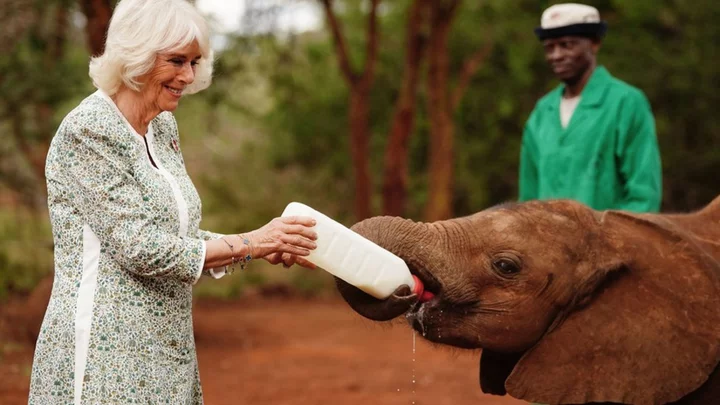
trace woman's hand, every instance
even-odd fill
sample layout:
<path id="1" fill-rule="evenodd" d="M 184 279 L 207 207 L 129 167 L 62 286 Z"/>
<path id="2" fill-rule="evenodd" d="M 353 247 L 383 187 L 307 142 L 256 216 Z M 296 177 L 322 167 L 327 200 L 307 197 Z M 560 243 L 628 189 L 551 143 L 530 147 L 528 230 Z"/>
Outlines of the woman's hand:
<path id="1" fill-rule="evenodd" d="M 315 220 L 309 217 L 294 216 L 275 218 L 261 228 L 244 234 L 226 235 L 218 239 L 207 241 L 204 269 L 215 269 L 239 262 L 246 263 L 245 256 L 250 255 L 252 259 L 264 259 L 273 264 L 283 263 L 287 267 L 296 263 L 309 268 L 316 268 L 313 264 L 303 257 L 309 255 L 310 251 L 316 248 L 317 233 L 311 228 L 316 224 Z"/>
<path id="2" fill-rule="evenodd" d="M 272 264 L 278 264 L 282 263 L 284 268 L 290 268 L 293 264 L 297 264 L 310 269 L 314 269 L 318 267 L 315 264 L 300 256 L 293 255 L 288 253 L 276 253 L 267 257 L 263 258 Z"/>
<path id="3" fill-rule="evenodd" d="M 288 266 L 294 263 L 313 265 L 301 257 L 309 255 L 310 251 L 316 248 L 317 233 L 311 228 L 316 224 L 315 220 L 309 217 L 297 216 L 275 218 L 259 229 L 243 234 L 248 239 L 252 257 L 256 259 L 262 258 L 273 264 L 283 263 Z"/>

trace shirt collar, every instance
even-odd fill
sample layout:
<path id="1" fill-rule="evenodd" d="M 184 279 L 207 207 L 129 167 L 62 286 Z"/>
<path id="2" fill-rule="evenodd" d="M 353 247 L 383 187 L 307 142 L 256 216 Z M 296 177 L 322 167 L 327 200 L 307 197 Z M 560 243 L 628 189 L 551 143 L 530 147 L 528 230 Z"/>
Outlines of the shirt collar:
<path id="1" fill-rule="evenodd" d="M 580 104 L 586 106 L 595 106 L 601 104 L 605 94 L 606 85 L 608 84 L 613 77 L 604 66 L 597 66 L 591 75 L 585 87 L 580 94 L 581 98 Z M 548 104 L 551 109 L 559 109 L 560 100 L 565 88 L 565 84 L 561 84 L 553 91 L 552 98 L 552 102 Z"/>

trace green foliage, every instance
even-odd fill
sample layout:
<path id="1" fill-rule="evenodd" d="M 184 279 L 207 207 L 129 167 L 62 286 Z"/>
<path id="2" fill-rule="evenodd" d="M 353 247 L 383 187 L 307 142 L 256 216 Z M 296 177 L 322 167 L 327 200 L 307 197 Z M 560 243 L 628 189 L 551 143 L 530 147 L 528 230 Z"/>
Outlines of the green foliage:
<path id="1" fill-rule="evenodd" d="M 716 91 L 718 71 L 717 65 L 709 62 L 720 52 L 720 46 L 715 39 L 720 35 L 720 28 L 711 22 L 720 17 L 720 3 L 706 0 L 697 1 L 690 6 L 680 2 L 667 0 L 660 2 L 629 2 L 613 1 L 609 14 L 614 16 L 602 54 L 611 70 L 619 77 L 642 89 L 650 99 L 655 115 L 663 162 L 664 186 L 664 207 L 669 210 L 685 210 L 699 207 L 709 202 L 720 191 L 712 175 L 720 170 L 720 117 L 715 113 L 720 97 Z"/>
<path id="2" fill-rule="evenodd" d="M 47 4 L 31 6 L 38 8 L 34 17 L 28 17 L 26 27 L 18 37 L 14 39 L 12 48 L 0 60 L 0 119 L 8 120 L 18 113 L 25 115 L 26 119 L 23 123 L 23 137 L 35 140 L 48 140 L 53 133 L 46 129 L 56 127 L 59 121 L 47 122 L 34 121 L 38 108 L 47 107 L 52 109 L 76 95 L 87 91 L 92 88 L 87 75 L 88 54 L 82 43 L 66 42 L 55 48 L 54 37 L 57 28 L 53 18 L 58 7 L 68 7 L 62 1 L 56 0 Z M 77 34 L 76 30 L 70 29 L 63 35 L 72 36 Z"/>
<path id="3" fill-rule="evenodd" d="M 52 273 L 53 259 L 52 243 L 50 230 L 46 219 L 24 210 L 12 210 L 2 209 L 0 213 L 0 237 L 2 241 L 0 245 L 0 301 L 10 293 L 28 293 L 42 277 Z"/>

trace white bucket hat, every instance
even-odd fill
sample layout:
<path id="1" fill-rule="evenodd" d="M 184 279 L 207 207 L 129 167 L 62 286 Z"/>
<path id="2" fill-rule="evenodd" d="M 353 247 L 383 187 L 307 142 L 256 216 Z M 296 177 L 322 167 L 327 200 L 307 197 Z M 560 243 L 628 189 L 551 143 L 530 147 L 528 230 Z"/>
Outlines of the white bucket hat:
<path id="1" fill-rule="evenodd" d="M 606 22 L 601 20 L 598 10 L 594 7 L 582 4 L 574 3 L 564 3 L 551 6 L 542 13 L 541 20 L 541 26 L 536 28 L 535 32 L 540 40 L 565 36 L 576 36 L 595 37 L 599 38 L 603 36 L 607 30 L 607 26 Z"/>

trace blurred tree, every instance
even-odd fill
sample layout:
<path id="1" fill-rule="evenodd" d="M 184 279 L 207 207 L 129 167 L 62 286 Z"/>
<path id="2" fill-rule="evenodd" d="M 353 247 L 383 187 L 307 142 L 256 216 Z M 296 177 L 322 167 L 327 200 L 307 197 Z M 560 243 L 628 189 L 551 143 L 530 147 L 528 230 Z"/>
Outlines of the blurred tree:
<path id="1" fill-rule="evenodd" d="M 453 191 L 455 159 L 454 135 L 455 129 L 454 118 L 455 110 L 461 101 L 470 79 L 486 58 L 493 46 L 489 41 L 481 50 L 469 56 L 464 62 L 458 81 L 453 90 L 450 86 L 450 65 L 449 42 L 450 32 L 458 10 L 462 4 L 462 0 L 444 0 L 431 3 L 431 26 L 429 50 L 429 64 L 427 80 L 428 98 L 428 110 L 430 122 L 428 198 L 425 209 L 425 220 L 430 222 L 453 217 Z"/>
<path id="2" fill-rule="evenodd" d="M 520 13 L 521 19 L 512 20 L 514 5 L 506 5 L 503 1 L 467 2 L 448 34 L 444 48 L 448 72 L 441 92 L 428 80 L 424 83 L 416 83 L 430 36 L 429 8 L 425 10 L 425 22 L 411 16 L 420 14 L 419 1 L 384 3 L 381 22 L 385 34 L 380 48 L 375 81 L 370 97 L 372 132 L 390 134 L 370 141 L 370 169 L 384 168 L 382 191 L 383 214 L 423 217 L 420 207 L 428 202 L 428 156 L 436 150 L 428 144 L 429 118 L 437 106 L 432 103 L 420 103 L 432 91 L 444 97 L 451 124 L 460 123 L 458 134 L 461 148 L 447 160 L 451 167 L 459 168 L 460 182 L 453 187 L 450 201 L 458 212 L 467 212 L 469 203 L 480 207 L 492 198 L 483 185 L 492 180 L 502 187 L 500 195 L 514 194 L 514 177 L 509 167 L 516 165 L 515 148 L 502 148 L 502 142 L 512 142 L 513 138 L 500 136 L 501 128 L 495 127 L 488 131 L 491 141 L 478 129 L 482 120 L 507 122 L 520 134 L 523 118 L 517 115 L 510 98 L 526 90 L 534 68 L 528 61 L 536 60 L 535 43 L 531 28 L 535 17 L 528 21 L 528 13 Z M 345 93 L 338 90 L 334 75 L 328 71 L 329 46 L 322 36 L 307 34 L 295 43 L 299 48 L 277 47 L 282 63 L 268 64 L 276 74 L 270 83 L 275 103 L 267 122 L 273 129 L 271 133 L 290 142 L 279 148 L 286 161 L 314 167 L 324 166 L 341 177 L 345 174 L 343 157 L 339 153 L 337 132 L 348 124 L 337 117 L 346 112 Z M 365 30 L 357 21 L 367 13 L 346 7 L 340 16 L 344 21 L 349 53 L 360 53 L 365 44 L 359 41 Z M 508 72 L 506 57 L 512 57 L 513 68 L 523 75 L 519 79 Z M 526 31 L 528 40 L 518 47 L 518 30 Z M 490 39 L 488 26 L 498 31 L 498 41 Z M 468 107 L 479 107 L 475 100 L 483 100 L 482 110 L 470 113 Z M 501 153 L 484 147 L 492 142 L 497 143 Z M 515 23 L 496 27 L 498 19 L 506 19 Z M 530 110 L 534 101 L 524 96 L 522 100 Z M 409 204 L 404 203 L 405 183 L 410 197 Z M 491 54 L 493 42 L 505 42 Z M 494 166 L 501 175 L 491 180 Z M 493 164 L 487 164 L 501 156 L 503 160 Z M 437 2 L 428 2 L 427 7 L 438 6 Z M 474 151 L 481 151 L 484 156 L 474 156 Z M 384 156 L 384 162 L 376 160 L 379 154 Z M 476 80 L 476 72 L 480 72 L 482 80 Z M 496 115 L 498 107 L 507 111 Z M 409 137 L 414 130 L 419 136 Z M 542 90 L 546 81 L 539 81 Z"/>
<path id="3" fill-rule="evenodd" d="M 17 47 L 17 42 L 26 37 L 31 27 L 36 24 L 37 16 L 32 4 L 21 0 L 5 0 L 0 8 L 0 37 L 4 38 L 0 46 L 0 53 L 9 57 L 0 60 L 0 94 L 4 95 L 0 100 L 0 126 L 2 133 L 8 134 L 4 139 L 0 149 L 0 177 L 3 187 L 18 194 L 20 201 L 29 206 L 42 206 L 42 194 L 37 192 L 38 186 L 36 176 L 26 160 L 17 158 L 18 140 L 22 141 L 22 118 L 16 115 L 17 108 L 13 104 L 6 93 L 14 89 L 19 83 L 13 83 L 13 69 L 17 63 L 11 63 L 10 57 L 15 55 Z"/>
<path id="4" fill-rule="evenodd" d="M 449 218 L 452 214 L 452 196 L 454 164 L 454 139 L 453 132 L 454 128 L 449 96 L 447 90 L 449 75 L 449 66 L 448 43 L 451 28 L 461 1 L 457 0 L 440 0 L 433 3 L 431 10 L 431 26 L 429 50 L 429 63 L 427 81 L 428 96 L 427 100 L 430 125 L 428 188 L 428 198 L 425 210 L 425 220 L 430 222 Z"/>
<path id="5" fill-rule="evenodd" d="M 80 0 L 81 7 L 87 21 L 86 26 L 87 40 L 91 56 L 97 56 L 102 54 L 104 50 L 106 35 L 115 1 L 111 0 Z"/>
<path id="6" fill-rule="evenodd" d="M 0 65 L 0 112 L 2 123 L 8 130 L 12 144 L 3 150 L 7 155 L 4 164 L 0 166 L 4 183 L 18 194 L 26 205 L 38 209 L 44 207 L 44 159 L 50 137 L 47 133 L 52 130 L 52 104 L 62 93 L 61 86 L 50 86 L 62 77 L 53 75 L 64 67 L 60 63 L 65 56 L 65 49 L 67 22 L 67 1 L 57 0 L 41 7 L 38 3 L 11 2 L 2 17 L 1 26 L 6 20 L 11 28 L 10 37 L 6 42 L 13 45 L 6 51 Z"/>
<path id="7" fill-rule="evenodd" d="M 540 46 L 532 30 L 537 26 L 543 6 L 534 0 L 487 0 L 482 2 L 466 2 L 454 25 L 449 45 L 450 62 L 454 71 L 463 71 L 463 61 L 472 60 L 472 56 L 467 56 L 467 49 L 474 49 L 480 54 L 486 46 L 492 45 L 492 49 L 476 73 L 472 76 L 454 110 L 455 140 L 453 202 L 454 215 L 465 215 L 504 201 L 515 199 L 517 190 L 517 170 L 520 142 L 524 123 L 538 98 L 551 88 L 551 75 L 545 64 Z"/>
<path id="8" fill-rule="evenodd" d="M 372 189 L 369 165 L 369 151 L 370 133 L 369 129 L 370 95 L 375 76 L 379 39 L 377 16 L 377 11 L 380 0 L 370 0 L 370 9 L 368 15 L 367 35 L 365 60 L 363 69 L 358 73 L 352 65 L 346 42 L 343 35 L 340 22 L 335 13 L 332 0 L 320 0 L 324 8 L 327 21 L 332 34 L 341 73 L 350 90 L 349 101 L 349 123 L 351 158 L 354 171 L 354 182 L 355 186 L 354 207 L 356 219 L 361 220 L 371 216 L 371 205 L 370 201 Z"/>
<path id="9" fill-rule="evenodd" d="M 684 211 L 701 207 L 720 193 L 720 184 L 712 174 L 720 172 L 720 117 L 717 113 L 717 107 L 720 103 L 720 95 L 717 90 L 720 83 L 717 64 L 712 62 L 720 55 L 720 26 L 714 22 L 720 17 L 720 3 L 712 0 L 700 0 L 690 3 L 667 0 L 657 2 L 646 0 L 629 2 L 613 1 L 598 1 L 596 5 L 609 19 L 610 27 L 598 60 L 607 64 L 615 75 L 642 89 L 648 96 L 655 115 L 663 165 L 663 210 Z"/>
<path id="10" fill-rule="evenodd" d="M 407 16 L 405 52 L 401 84 L 394 108 L 384 160 L 384 170 L 382 191 L 383 199 L 383 215 L 400 216 L 405 215 L 406 201 L 408 192 L 409 162 L 409 143 L 410 137 L 414 130 L 421 63 L 425 54 L 429 35 L 428 28 L 428 23 L 431 6 L 431 0 L 414 0 Z"/>

